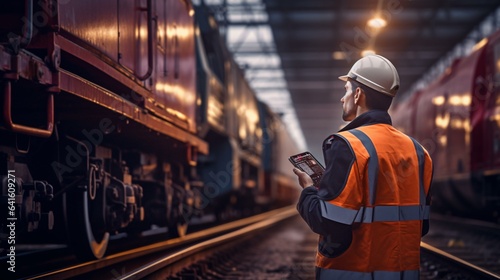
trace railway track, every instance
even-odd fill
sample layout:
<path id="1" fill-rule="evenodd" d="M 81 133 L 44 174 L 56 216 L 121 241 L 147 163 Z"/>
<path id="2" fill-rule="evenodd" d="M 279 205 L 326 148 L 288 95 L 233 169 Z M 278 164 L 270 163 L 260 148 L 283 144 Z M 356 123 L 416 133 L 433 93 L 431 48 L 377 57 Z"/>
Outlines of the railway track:
<path id="1" fill-rule="evenodd" d="M 138 279 L 142 278 L 160 269 L 168 266 L 170 270 L 181 269 L 194 261 L 223 247 L 226 243 L 236 240 L 241 241 L 255 233 L 298 214 L 293 205 L 240 220 L 191 233 L 181 238 L 176 238 L 109 255 L 100 260 L 91 261 L 82 263 L 77 263 L 51 270 L 31 274 L 20 279 Z"/>
<path id="2" fill-rule="evenodd" d="M 500 279 L 500 225 L 480 221 L 432 214 L 431 219 L 431 230 L 428 235 L 424 237 L 421 244 L 422 260 L 422 268 L 423 272 L 428 278 L 435 279 Z"/>
<path id="3" fill-rule="evenodd" d="M 160 242 L 110 255 L 101 260 L 75 264 L 28 276 L 22 279 L 175 279 L 180 276 L 196 279 L 195 275 L 203 275 L 203 279 L 221 279 L 228 275 L 236 279 L 242 268 L 256 264 L 255 259 L 246 261 L 246 257 L 257 254 L 257 261 L 270 256 L 262 248 L 255 252 L 247 253 L 256 244 L 265 243 L 264 239 L 273 235 L 294 230 L 285 229 L 264 231 L 297 215 L 293 205 L 255 216 L 191 233 L 184 237 Z M 500 247 L 500 226 L 469 220 L 435 216 L 432 220 L 431 232 L 426 236 L 421 244 L 421 279 L 500 279 Z M 267 270 L 268 276 L 273 273 L 293 275 L 297 273 L 302 275 L 299 279 L 309 279 L 313 272 L 306 269 L 314 267 L 314 255 L 316 236 L 310 232 L 306 242 L 292 250 L 302 250 L 291 264 L 284 265 L 275 258 L 268 261 L 271 267 L 277 265 L 281 268 Z M 290 255 L 278 249 L 280 256 Z M 277 241 L 272 241 L 268 247 L 276 246 Z M 269 249 L 273 253 L 277 249 Z M 279 248 L 287 247 L 281 244 Z"/>
<path id="4" fill-rule="evenodd" d="M 500 279 L 500 275 L 487 270 L 464 260 L 458 257 L 437 248 L 426 243 L 422 242 L 421 245 L 422 260 L 423 260 L 421 265 L 423 272 L 421 279 L 458 279 L 456 280 L 465 279 Z"/>

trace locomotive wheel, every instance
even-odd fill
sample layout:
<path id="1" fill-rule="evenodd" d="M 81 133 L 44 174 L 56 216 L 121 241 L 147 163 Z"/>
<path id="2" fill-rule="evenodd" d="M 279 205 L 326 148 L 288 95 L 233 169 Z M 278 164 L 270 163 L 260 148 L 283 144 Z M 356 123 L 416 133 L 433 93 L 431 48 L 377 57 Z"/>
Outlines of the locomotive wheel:
<path id="1" fill-rule="evenodd" d="M 169 231 L 171 231 L 172 232 L 171 237 L 183 237 L 186 235 L 188 226 L 188 222 L 185 218 L 183 214 L 185 210 L 182 204 L 178 204 L 173 210 L 172 213 L 172 217 L 169 223 Z"/>
<path id="2" fill-rule="evenodd" d="M 171 217 L 169 224 L 169 230 L 172 231 L 172 237 L 182 237 L 186 235 L 189 221 L 193 212 L 193 196 L 192 191 L 182 188 L 178 187 L 174 189 L 174 194 L 172 202 L 172 206 L 173 206 L 170 217 Z"/>
<path id="3" fill-rule="evenodd" d="M 105 227 L 105 199 L 104 188 L 93 189 L 89 192 L 84 186 L 70 190 L 64 195 L 64 202 L 70 242 L 78 258 L 84 260 L 99 259 L 103 257 L 107 248 L 110 236 Z"/>

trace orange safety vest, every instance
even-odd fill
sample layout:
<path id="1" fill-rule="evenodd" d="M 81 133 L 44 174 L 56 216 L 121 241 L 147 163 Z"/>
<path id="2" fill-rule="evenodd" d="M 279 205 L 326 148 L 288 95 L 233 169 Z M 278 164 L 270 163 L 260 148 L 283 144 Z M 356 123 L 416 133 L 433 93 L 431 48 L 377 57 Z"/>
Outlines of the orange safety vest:
<path id="1" fill-rule="evenodd" d="M 432 178 L 432 162 L 428 153 L 419 143 L 387 124 L 373 124 L 334 134 L 346 141 L 355 155 L 355 159 L 351 167 L 345 187 L 339 196 L 330 201 L 320 201 L 322 217 L 344 224 L 352 225 L 352 242 L 349 248 L 338 257 L 329 258 L 317 252 L 316 262 L 318 279 L 418 279 L 420 262 L 420 245 L 422 229 L 422 221 L 429 218 L 429 207 L 427 199 Z"/>

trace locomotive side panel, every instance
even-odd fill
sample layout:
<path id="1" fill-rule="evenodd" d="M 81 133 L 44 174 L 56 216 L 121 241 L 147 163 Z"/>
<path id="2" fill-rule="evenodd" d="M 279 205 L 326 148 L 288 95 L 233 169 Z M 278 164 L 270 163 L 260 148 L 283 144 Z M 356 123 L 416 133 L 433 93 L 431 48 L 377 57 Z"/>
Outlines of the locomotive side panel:
<path id="1" fill-rule="evenodd" d="M 239 81 L 236 76 L 236 72 L 234 70 L 236 65 L 228 60 L 224 61 L 225 82 L 225 86 L 227 94 L 227 101 L 226 105 L 228 110 L 227 111 L 226 119 L 227 121 L 227 129 L 226 133 L 233 138 L 238 137 L 239 133 L 238 129 L 244 129 L 238 127 L 240 126 L 237 113 L 238 107 L 238 97 L 237 97 L 239 85 Z M 229 54 L 226 54 L 226 58 L 230 56 Z M 229 51 L 225 50 L 225 54 Z"/>
<path id="2" fill-rule="evenodd" d="M 448 172 L 445 176 L 453 176 L 463 178 L 469 175 L 471 171 L 470 167 L 471 135 L 471 113 L 470 109 L 473 89 L 472 83 L 477 61 L 464 59 L 459 62 L 455 69 L 451 69 L 452 73 L 445 83 L 443 82 L 437 93 L 444 97 L 444 104 L 437 106 L 441 114 L 443 122 L 441 123 L 439 128 L 447 131 L 445 139 L 439 148 L 445 150 L 448 167 Z"/>
<path id="3" fill-rule="evenodd" d="M 264 177 L 265 184 L 262 193 L 271 198 L 273 202 L 284 205 L 296 202 L 300 189 L 296 180 L 296 176 L 292 172 L 293 167 L 288 160 L 289 156 L 300 152 L 295 142 L 289 133 L 285 125 L 279 116 L 272 112 L 268 106 L 262 102 L 259 102 L 260 122 L 262 129 L 263 148 L 262 157 L 262 167 L 264 171 Z"/>
<path id="4" fill-rule="evenodd" d="M 497 208 L 500 204 L 500 191 L 498 187 L 500 182 L 499 160 L 500 150 L 499 93 L 498 86 L 500 51 L 499 43 L 500 31 L 478 42 L 467 56 L 455 60 L 445 72 L 427 87 L 418 92 L 407 101 L 397 105 L 392 113 L 396 117 L 395 125 L 410 129 L 404 131 L 414 137 L 428 149 L 434 162 L 433 206 L 435 210 L 486 219 L 498 219 L 499 215 Z M 414 113 L 409 116 L 405 106 L 411 106 Z"/>
<path id="5" fill-rule="evenodd" d="M 196 35 L 197 65 L 198 116 L 197 117 L 200 126 L 199 135 L 206 136 L 209 130 L 213 129 L 222 134 L 227 131 L 227 123 L 228 119 L 226 111 L 229 109 L 225 85 L 224 62 L 221 40 L 217 27 L 212 26 L 211 22 L 215 21 L 212 17 L 208 16 L 206 9 L 197 8 L 195 11 L 195 20 L 197 27 Z"/>
<path id="6" fill-rule="evenodd" d="M 194 133 L 196 130 L 195 115 L 196 107 L 196 68 L 194 28 L 194 20 L 191 15 L 192 11 L 190 6 L 186 1 L 176 0 L 165 2 L 158 1 L 156 12 L 160 15 L 165 15 L 159 23 L 155 41 L 157 55 L 155 61 L 155 88 L 153 89 L 155 100 L 159 100 L 156 104 L 156 110 L 161 112 L 166 117 L 174 115 L 177 119 L 185 121 L 188 129 Z"/>
<path id="7" fill-rule="evenodd" d="M 275 139 L 274 144 L 273 165 L 274 165 L 273 172 L 277 188 L 276 198 L 277 196 L 281 202 L 287 204 L 296 202 L 300 194 L 301 189 L 297 182 L 297 177 L 293 172 L 293 168 L 288 159 L 289 156 L 299 153 L 299 151 L 295 141 L 289 132 L 286 126 L 281 119 L 277 119 L 274 130 Z M 322 155 L 316 155 L 321 159 Z"/>
<path id="8" fill-rule="evenodd" d="M 202 137 L 205 137 L 210 129 L 213 129 L 223 134 L 226 129 L 226 116 L 225 112 L 226 96 L 224 86 L 210 68 L 207 59 L 206 50 L 200 36 L 196 34 L 197 64 L 197 109 L 198 107 L 197 118 L 199 127 L 198 132 Z"/>
<path id="9" fill-rule="evenodd" d="M 482 186 L 482 192 L 485 197 L 482 201 L 483 208 L 493 212 L 498 222 L 500 219 L 498 210 L 500 206 L 500 32 L 498 32 L 490 37 L 487 50 L 484 61 L 485 69 L 485 73 L 484 78 L 478 80 L 478 87 L 476 91 L 477 98 L 484 101 L 484 114 L 481 123 L 483 127 L 483 134 L 477 138 L 476 145 L 481 145 L 484 150 L 482 161 L 476 164 L 477 168 L 474 179 L 474 184 Z"/>
<path id="10" fill-rule="evenodd" d="M 236 76 L 239 82 L 237 114 L 240 124 L 238 134 L 240 142 L 243 148 L 248 150 L 256 154 L 260 154 L 262 150 L 262 132 L 259 123 L 259 115 L 257 103 L 257 99 L 238 66 L 235 63 L 234 68 L 237 73 Z"/>
<path id="11" fill-rule="evenodd" d="M 137 91 L 145 101 L 140 102 L 153 114 L 192 132 L 196 132 L 195 115 L 195 106 L 196 96 L 195 89 L 196 69 L 194 53 L 194 21 L 192 15 L 192 8 L 188 2 L 179 0 L 161 1 L 142 0 L 138 1 L 116 1 L 92 1 L 82 2 L 74 1 L 60 5 L 60 23 L 64 31 L 63 36 L 77 44 L 83 43 L 84 47 L 117 70 L 131 78 L 136 84 L 144 89 L 132 89 L 128 92 L 119 94 L 134 95 Z M 78 73 L 91 80 L 103 79 L 99 77 L 94 77 L 84 72 L 107 71 L 100 69 L 93 69 L 93 65 L 86 65 L 86 58 L 82 57 L 79 61 L 74 61 L 73 66 Z M 90 11 L 85 14 L 78 11 Z M 104 82 L 100 80 L 96 83 Z"/>
<path id="12" fill-rule="evenodd" d="M 447 173 L 446 156 L 445 151 L 439 147 L 443 145 L 447 134 L 446 125 L 441 125 L 446 123 L 446 113 L 442 112 L 435 103 L 439 104 L 441 99 L 435 99 L 433 95 L 434 93 L 430 89 L 426 89 L 413 104 L 414 108 L 415 120 L 414 126 L 412 130 L 414 134 L 410 136 L 414 136 L 428 151 L 433 159 L 434 163 L 433 163 L 435 172 Z M 435 173 L 434 178 L 438 177 L 439 175 Z"/>
<path id="13" fill-rule="evenodd" d="M 421 91 L 413 93 L 413 95 L 391 106 L 389 111 L 394 126 L 403 132 L 409 135 L 414 135 L 415 113 L 415 105 L 419 95 L 421 94 Z"/>
<path id="14" fill-rule="evenodd" d="M 147 25 L 144 26 L 145 21 L 143 17 L 147 17 L 146 13 L 140 11 L 138 6 L 136 10 L 136 2 L 132 1 L 120 1 L 118 8 L 118 30 L 119 34 L 118 39 L 115 43 L 118 42 L 119 53 L 113 57 L 117 59 L 120 65 L 126 68 L 131 73 L 137 72 L 138 73 L 146 73 L 143 71 L 139 71 L 139 67 L 136 63 L 137 52 L 141 49 L 147 49 Z M 138 26 L 141 22 L 143 26 Z"/>
<path id="15" fill-rule="evenodd" d="M 484 63 L 487 68 L 487 73 L 484 79 L 481 79 L 477 91 L 479 97 L 489 97 L 486 101 L 486 107 L 483 121 L 485 126 L 484 129 L 484 137 L 481 144 L 484 146 L 484 169 L 489 170 L 487 175 L 492 176 L 500 174 L 500 33 L 496 33 L 497 36 L 493 36 L 490 42 L 487 55 Z M 496 195 L 500 195 L 499 190 Z"/>
<path id="16" fill-rule="evenodd" d="M 129 32 L 124 32 L 118 28 L 118 2 L 114 1 L 108 1 L 93 0 L 89 1 L 67 1 L 59 5 L 59 21 L 61 29 L 77 37 L 93 46 L 98 50 L 116 62 L 118 59 L 118 45 L 119 33 L 127 34 Z M 133 12 L 135 7 L 126 5 L 125 9 Z M 133 45 L 129 43 L 124 45 Z"/>

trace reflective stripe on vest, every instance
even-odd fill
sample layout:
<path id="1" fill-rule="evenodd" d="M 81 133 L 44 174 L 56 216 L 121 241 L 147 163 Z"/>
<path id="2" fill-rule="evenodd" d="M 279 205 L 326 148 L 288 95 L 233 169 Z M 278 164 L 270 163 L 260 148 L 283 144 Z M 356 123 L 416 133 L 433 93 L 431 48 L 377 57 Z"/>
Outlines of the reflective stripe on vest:
<path id="1" fill-rule="evenodd" d="M 375 200 L 376 185 L 379 171 L 378 156 L 375 149 L 373 143 L 367 135 L 359 130 L 354 129 L 349 131 L 351 133 L 359 139 L 367 151 L 370 157 L 368 164 L 368 168 L 369 190 L 369 198 L 370 204 L 374 204 Z"/>
<path id="2" fill-rule="evenodd" d="M 414 139 L 410 137 L 410 138 L 413 142 L 416 150 L 417 151 L 417 155 L 419 167 L 419 176 L 420 182 L 419 180 L 420 190 L 420 202 L 421 206 L 426 204 L 426 199 L 424 183 L 424 172 L 425 154 L 421 146 Z"/>
<path id="3" fill-rule="evenodd" d="M 379 222 L 390 221 L 390 222 L 399 221 L 423 220 L 429 218 L 430 207 L 426 205 L 389 206 L 362 207 L 358 210 L 355 210 L 342 207 L 324 201 L 320 201 L 322 216 L 333 221 L 349 225 L 354 222 L 363 223 Z"/>
<path id="4" fill-rule="evenodd" d="M 419 168 L 419 199 L 420 205 L 397 206 L 386 206 L 362 207 L 358 210 L 346 208 L 323 201 L 321 201 L 321 212 L 323 217 L 340 223 L 349 225 L 355 222 L 368 223 L 382 221 L 404 221 L 429 219 L 430 206 L 426 205 L 426 199 L 424 183 L 424 170 L 425 154 L 423 149 L 415 140 L 411 138 L 416 150 Z M 367 135 L 361 131 L 354 129 L 349 132 L 359 139 L 367 151 L 370 157 L 368 164 L 368 174 L 370 202 L 374 204 L 375 199 L 376 185 L 379 169 L 378 158 L 376 150 L 373 143 Z M 350 142 L 341 135 L 338 135 L 348 143 Z"/>
<path id="5" fill-rule="evenodd" d="M 385 271 L 363 272 L 359 272 L 349 271 L 330 269 L 319 268 L 318 275 L 317 279 L 335 279 L 370 280 L 375 279 L 394 280 L 419 279 L 419 270 L 395 271 Z"/>

